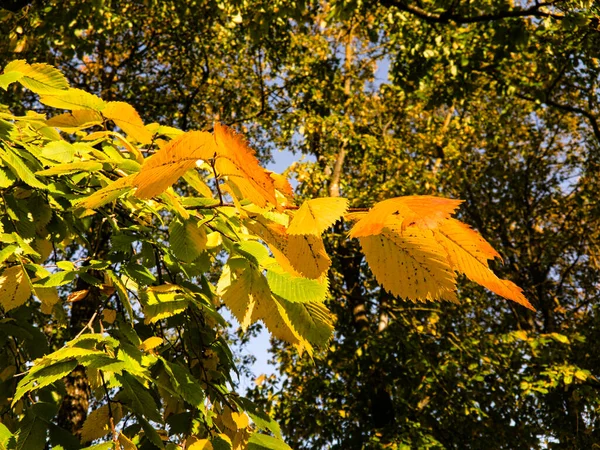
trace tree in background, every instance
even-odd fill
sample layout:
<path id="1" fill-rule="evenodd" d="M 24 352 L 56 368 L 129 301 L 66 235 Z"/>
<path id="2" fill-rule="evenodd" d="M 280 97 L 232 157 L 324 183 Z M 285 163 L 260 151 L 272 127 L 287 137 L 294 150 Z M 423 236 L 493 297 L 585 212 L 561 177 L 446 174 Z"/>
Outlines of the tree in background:
<path id="1" fill-rule="evenodd" d="M 215 118 L 245 127 L 261 149 L 288 148 L 315 156 L 316 163 L 294 167 L 304 196 L 344 194 L 357 208 L 396 195 L 433 193 L 467 199 L 460 216 L 490 239 L 505 259 L 504 274 L 522 286 L 538 311 L 534 314 L 512 308 L 465 283 L 460 293 L 461 305 L 413 305 L 397 301 L 378 288 L 355 244 L 340 239 L 349 227 L 340 224 L 326 242 L 334 254 L 331 307 L 338 316 L 337 331 L 329 351 L 316 357 L 314 365 L 277 343 L 274 353 L 284 375 L 283 381 L 257 389 L 256 398 L 264 398 L 282 420 L 285 433 L 296 447 L 405 445 L 426 448 L 537 448 L 546 440 L 559 447 L 589 448 L 597 441 L 598 365 L 590 348 L 596 336 L 595 297 L 597 279 L 595 187 L 599 138 L 597 120 L 597 11 L 592 3 L 560 1 L 549 4 L 497 2 L 331 2 L 264 3 L 170 2 L 134 4 L 71 2 L 68 9 L 48 1 L 42 8 L 37 3 L 5 18 L 7 38 L 3 64 L 19 55 L 31 61 L 51 59 L 78 85 L 109 99 L 127 99 L 150 120 L 169 120 L 183 128 L 203 128 Z M 373 82 L 377 65 L 391 64 L 389 82 Z M 16 101 L 28 100 L 26 92 L 13 91 Z"/>

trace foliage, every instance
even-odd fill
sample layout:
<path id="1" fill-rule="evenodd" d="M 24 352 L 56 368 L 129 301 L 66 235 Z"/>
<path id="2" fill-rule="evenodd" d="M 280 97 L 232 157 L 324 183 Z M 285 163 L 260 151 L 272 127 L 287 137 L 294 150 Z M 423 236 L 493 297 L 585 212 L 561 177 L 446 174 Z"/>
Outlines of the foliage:
<path id="1" fill-rule="evenodd" d="M 329 259 L 320 235 L 346 214 L 347 200 L 338 197 L 309 200 L 299 208 L 292 206 L 293 194 L 285 179 L 262 169 L 244 140 L 228 128 L 217 123 L 212 133 L 200 131 L 183 132 L 155 124 L 145 126 L 134 108 L 124 102 L 107 102 L 83 90 L 70 88 L 62 74 L 50 66 L 17 60 L 7 65 L 0 79 L 3 89 L 16 82 L 40 95 L 39 103 L 69 111 L 50 117 L 31 111 L 22 116 L 2 112 L 2 206 L 4 210 L 0 306 L 4 312 L 5 333 L 14 340 L 5 353 L 7 423 L 18 448 L 43 448 L 47 438 L 52 445 L 76 447 L 75 434 L 83 444 L 112 435 L 112 446 L 153 445 L 160 448 L 183 446 L 216 445 L 284 448 L 282 441 L 252 431 L 263 428 L 248 402 L 231 391 L 231 372 L 237 370 L 219 327 L 225 322 L 217 310 L 220 298 L 245 328 L 260 319 L 274 335 L 311 354 L 315 345 L 326 345 L 331 337 L 333 318 L 323 303 L 327 295 Z M 349 236 L 358 237 L 376 276 L 390 293 L 414 300 L 455 299 L 455 270 L 462 273 L 504 296 L 532 308 L 516 286 L 495 276 L 487 267 L 487 260 L 499 256 L 475 231 L 450 216 L 461 202 L 442 198 L 413 196 L 387 200 L 366 211 L 351 211 L 358 219 Z M 80 425 L 60 418 L 69 394 L 67 378 L 78 370 L 97 400 L 89 413 L 83 410 Z M 21 338 L 28 335 L 39 353 L 21 350 Z M 215 265 L 222 271 L 216 287 L 209 281 Z M 171 187 L 183 176 L 190 183 Z M 46 343 L 49 333 L 60 336 Z"/>
<path id="2" fill-rule="evenodd" d="M 0 66 L 18 58 L 57 65 L 74 86 L 109 100 L 126 100 L 147 120 L 183 128 L 210 129 L 214 120 L 240 126 L 263 158 L 276 148 L 298 150 L 311 161 L 293 166 L 303 199 L 343 194 L 353 207 L 365 207 L 389 198 L 424 194 L 465 199 L 458 217 L 486 236 L 506 263 L 496 271 L 522 285 L 537 314 L 492 300 L 487 292 L 460 282 L 459 304 L 415 305 L 398 302 L 381 289 L 367 266 L 357 241 L 345 238 L 351 224 L 339 222 L 322 236 L 331 259 L 328 306 L 337 316 L 336 331 L 327 351 L 315 350 L 314 361 L 299 358 L 291 348 L 275 341 L 275 360 L 282 375 L 262 383 L 253 397 L 275 413 L 289 442 L 298 448 L 381 448 L 592 448 L 597 443 L 600 367 L 592 345 L 597 341 L 598 215 L 595 201 L 599 142 L 597 89 L 598 7 L 593 1 L 534 2 L 427 0 L 335 1 L 245 1 L 179 0 L 128 2 L 72 0 L 67 4 L 51 0 L 8 13 L 0 11 Z M 46 112 L 31 92 L 11 85 L 3 100 L 18 115 L 29 109 Z M 194 251 L 176 243 L 178 258 L 194 258 Z"/>

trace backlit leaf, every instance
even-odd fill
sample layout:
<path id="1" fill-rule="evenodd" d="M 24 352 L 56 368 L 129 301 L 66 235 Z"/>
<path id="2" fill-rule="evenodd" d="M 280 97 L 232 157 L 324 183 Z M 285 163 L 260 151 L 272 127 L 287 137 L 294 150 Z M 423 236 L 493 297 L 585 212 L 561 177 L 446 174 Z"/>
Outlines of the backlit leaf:
<path id="1" fill-rule="evenodd" d="M 197 160 L 207 160 L 213 158 L 217 152 L 213 136 L 208 132 L 193 131 L 184 134 L 172 141 L 152 156 L 145 160 L 140 172 L 134 180 L 133 184 L 138 188 L 136 194 L 137 198 L 150 198 L 158 195 L 174 183 L 188 170 L 194 167 Z"/>
<path id="2" fill-rule="evenodd" d="M 267 278 L 270 289 L 275 294 L 293 303 L 320 302 L 324 301 L 328 292 L 327 277 L 323 282 L 313 279 L 297 277 L 285 272 L 280 273 L 269 269 L 267 272 Z"/>
<path id="3" fill-rule="evenodd" d="M 14 174 L 25 183 L 33 188 L 42 189 L 46 189 L 47 187 L 37 179 L 33 173 L 21 158 L 9 149 L 0 148 L 0 157 L 9 167 Z"/>
<path id="4" fill-rule="evenodd" d="M 405 196 L 386 200 L 378 203 L 352 227 L 349 233 L 349 237 L 359 237 L 379 234 L 385 226 L 394 227 L 399 227 L 403 230 L 410 226 L 426 229 L 433 228 L 442 220 L 450 218 L 451 214 L 456 210 L 462 201 L 431 196 Z"/>
<path id="5" fill-rule="evenodd" d="M 438 228 L 433 230 L 436 240 L 442 245 L 446 252 L 448 261 L 454 270 L 465 275 L 471 280 L 489 289 L 493 292 L 503 297 L 514 301 L 528 308 L 533 310 L 532 306 L 522 293 L 521 289 L 509 281 L 500 279 L 489 269 L 487 261 L 500 255 L 477 233 L 466 225 L 454 219 L 448 219 L 440 223 Z"/>
<path id="6" fill-rule="evenodd" d="M 134 107 L 124 102 L 108 102 L 102 112 L 103 116 L 111 120 L 128 135 L 143 144 L 149 144 L 152 140 L 152 134 L 146 129 L 142 120 Z"/>
<path id="7" fill-rule="evenodd" d="M 80 129 L 88 128 L 92 126 L 102 124 L 102 116 L 97 111 L 86 109 L 82 110 L 73 110 L 69 112 L 57 115 L 47 120 L 46 124 L 53 127 L 59 128 L 66 131 L 74 131 Z"/>
<path id="8" fill-rule="evenodd" d="M 215 163 L 217 172 L 221 176 L 227 176 L 229 181 L 237 187 L 244 198 L 261 207 L 265 206 L 269 203 L 275 206 L 277 203 L 273 181 L 266 171 L 259 164 L 254 154 L 242 136 L 238 135 L 232 130 L 217 123 L 214 129 L 214 135 L 218 148 L 218 157 Z"/>
<path id="9" fill-rule="evenodd" d="M 190 219 L 183 222 L 177 221 L 173 221 L 169 228 L 169 242 L 172 249 L 176 256 L 185 262 L 191 262 L 198 258 L 206 249 L 207 237 L 204 226 L 198 226 L 196 220 Z"/>
<path id="10" fill-rule="evenodd" d="M 68 82 L 62 73 L 57 69 L 45 63 L 35 63 L 30 65 L 23 61 L 14 61 L 5 67 L 5 73 L 16 71 L 24 75 L 17 80 L 25 87 L 38 94 L 58 94 L 70 88 Z"/>
<path id="11" fill-rule="evenodd" d="M 132 189 L 131 184 L 135 176 L 135 174 L 122 178 L 109 184 L 105 187 L 95 192 L 85 199 L 76 205 L 88 209 L 96 209 L 118 198 L 125 193 Z"/>
<path id="12" fill-rule="evenodd" d="M 327 254 L 321 237 L 313 235 L 294 235 L 288 237 L 287 246 L 284 253 L 295 270 L 304 276 L 308 278 L 316 279 L 322 276 L 327 271 L 331 264 L 331 260 Z"/>
<path id="13" fill-rule="evenodd" d="M 28 278 L 21 265 L 15 265 L 4 270 L 0 276 L 0 304 L 5 312 L 21 306 L 28 300 L 31 295 L 31 290 Z"/>
<path id="14" fill-rule="evenodd" d="M 328 197 L 308 200 L 303 203 L 295 214 L 290 223 L 287 231 L 289 235 L 315 235 L 319 236 L 328 228 L 332 225 L 346 212 L 348 205 L 347 199 L 339 197 Z"/>
<path id="15" fill-rule="evenodd" d="M 189 299 L 180 286 L 174 285 L 161 285 L 159 286 L 153 286 L 148 288 L 142 292 L 142 300 L 144 305 L 143 309 L 146 317 L 146 323 L 154 323 L 160 320 L 183 312 L 187 307 L 189 303 Z"/>
<path id="16" fill-rule="evenodd" d="M 446 259 L 444 249 L 434 239 L 431 231 L 415 228 L 409 233 L 399 234 L 386 229 L 375 235 L 362 237 L 359 239 L 368 264 L 380 284 L 393 295 L 416 301 L 448 299 L 454 299 L 455 281 L 455 275 Z"/>
<path id="17" fill-rule="evenodd" d="M 42 95 L 39 100 L 43 104 L 56 108 L 70 110 L 82 110 L 87 109 L 97 111 L 99 112 L 103 110 L 106 104 L 103 100 L 96 96 L 83 90 L 75 88 L 69 88 L 69 89 L 60 94 L 46 95 Z"/>
<path id="18" fill-rule="evenodd" d="M 80 431 L 81 442 L 86 443 L 102 437 L 111 432 L 111 428 L 109 412 L 109 408 L 107 404 L 105 404 L 94 410 L 87 417 Z M 113 415 L 114 424 L 116 425 L 122 418 L 122 406 L 118 403 L 114 402 L 110 404 Z"/>
<path id="19" fill-rule="evenodd" d="M 93 161 L 82 161 L 78 162 L 65 164 L 60 164 L 44 170 L 36 172 L 36 175 L 41 176 L 66 175 L 82 171 L 91 172 L 97 171 L 103 169 L 103 164 L 99 162 Z"/>
<path id="20" fill-rule="evenodd" d="M 72 144 L 66 141 L 52 141 L 47 144 L 42 148 L 41 155 L 45 158 L 55 161 L 63 163 L 69 163 L 73 161 L 75 154 L 76 149 Z"/>

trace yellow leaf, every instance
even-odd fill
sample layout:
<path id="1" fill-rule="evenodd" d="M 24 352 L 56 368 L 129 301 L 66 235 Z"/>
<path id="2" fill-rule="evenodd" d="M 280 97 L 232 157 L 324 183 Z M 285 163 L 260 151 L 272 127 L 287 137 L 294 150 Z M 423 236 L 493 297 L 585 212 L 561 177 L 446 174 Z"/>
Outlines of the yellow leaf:
<path id="1" fill-rule="evenodd" d="M 266 381 L 267 377 L 265 374 L 262 374 L 255 379 L 255 384 L 260 387 Z"/>
<path id="2" fill-rule="evenodd" d="M 194 167 L 199 159 L 206 160 L 213 158 L 217 151 L 213 137 L 209 132 L 192 131 L 182 135 L 168 144 L 151 157 L 145 160 L 139 173 L 132 182 L 138 188 L 136 194 L 137 198 L 150 198 L 160 194 L 173 184 L 188 170 Z"/>
<path id="3" fill-rule="evenodd" d="M 320 235 L 328 228 L 332 225 L 346 212 L 348 205 L 348 201 L 343 198 L 327 197 L 329 198 L 319 198 L 305 201 L 295 214 L 289 226 L 287 231 L 289 235 Z"/>
<path id="4" fill-rule="evenodd" d="M 35 287 L 34 292 L 35 296 L 41 301 L 44 306 L 51 309 L 54 305 L 58 303 L 60 299 L 58 295 L 57 288 L 55 287 Z"/>
<path id="5" fill-rule="evenodd" d="M 253 323 L 258 319 L 254 315 L 254 308 L 259 298 L 269 298 L 271 295 L 268 284 L 263 275 L 253 270 L 247 269 L 231 283 L 222 294 L 222 298 L 225 304 L 236 318 L 244 331 Z"/>
<path id="6" fill-rule="evenodd" d="M 129 175 L 109 184 L 105 187 L 95 192 L 88 197 L 76 205 L 87 209 L 96 209 L 116 199 L 123 194 L 131 189 L 133 180 L 136 175 Z"/>
<path id="7" fill-rule="evenodd" d="M 112 325 L 115 321 L 117 317 L 117 313 L 115 310 L 111 309 L 104 309 L 102 312 L 102 316 L 103 316 L 102 320 L 107 323 Z"/>
<path id="8" fill-rule="evenodd" d="M 327 271 L 331 264 L 331 260 L 327 254 L 321 237 L 312 235 L 294 235 L 288 237 L 287 247 L 284 253 L 295 270 L 308 278 L 317 279 Z"/>
<path id="9" fill-rule="evenodd" d="M 73 110 L 73 111 L 57 115 L 47 120 L 46 124 L 53 127 L 59 128 L 66 131 L 72 131 L 97 125 L 102 124 L 102 117 L 98 112 L 91 110 Z"/>
<path id="10" fill-rule="evenodd" d="M 410 226 L 426 229 L 435 228 L 440 221 L 450 218 L 451 214 L 456 210 L 462 201 L 430 196 L 409 196 L 390 199 L 378 203 L 361 219 L 356 223 L 349 233 L 349 237 L 362 237 L 380 234 L 384 227 L 399 227 L 403 230 Z"/>
<path id="11" fill-rule="evenodd" d="M 142 120 L 134 107 L 127 103 L 123 102 L 108 102 L 102 112 L 103 116 L 111 120 L 128 135 L 143 144 L 149 144 L 152 140 L 152 134 L 146 129 Z"/>
<path id="12" fill-rule="evenodd" d="M 0 304 L 5 312 L 23 305 L 29 298 L 31 294 L 31 288 L 28 278 L 21 265 L 15 265 L 4 270 L 0 278 Z"/>
<path id="13" fill-rule="evenodd" d="M 292 187 L 286 176 L 274 172 L 268 171 L 267 172 L 273 181 L 275 189 L 281 193 L 289 202 L 293 202 L 294 192 Z"/>
<path id="14" fill-rule="evenodd" d="M 189 450 L 213 450 L 213 447 L 209 439 L 201 439 L 196 441 L 186 448 Z"/>
<path id="15" fill-rule="evenodd" d="M 140 349 L 144 351 L 148 351 L 153 349 L 157 347 L 163 343 L 163 339 L 159 337 L 155 336 L 153 336 L 143 341 L 141 345 L 140 344 Z"/>
<path id="16" fill-rule="evenodd" d="M 380 233 L 372 236 L 364 236 L 359 239 L 368 264 L 380 284 L 393 295 L 416 301 L 446 299 L 455 300 L 455 277 L 454 273 L 446 260 L 444 248 L 435 241 L 431 231 L 414 228 L 410 233 L 400 234 L 384 228 Z"/>
<path id="17" fill-rule="evenodd" d="M 243 429 L 249 426 L 249 419 L 247 415 L 243 412 L 231 412 L 231 416 L 237 427 L 237 429 Z"/>
<path id="18" fill-rule="evenodd" d="M 88 109 L 96 111 L 101 111 L 105 106 L 105 102 L 100 98 L 83 90 L 75 88 L 70 88 L 57 95 L 42 95 L 39 100 L 43 104 L 56 108 L 71 110 L 79 110 Z"/>
<path id="19" fill-rule="evenodd" d="M 118 441 L 122 448 L 122 450 L 137 450 L 137 447 L 128 437 L 121 433 L 119 433 L 118 440 Z"/>
<path id="20" fill-rule="evenodd" d="M 524 296 L 521 289 L 512 282 L 498 278 L 489 268 L 487 261 L 500 255 L 477 233 L 466 225 L 454 219 L 449 219 L 441 222 L 437 228 L 433 230 L 434 236 L 444 249 L 449 263 L 452 269 L 467 276 L 471 280 L 487 288 L 493 292 L 503 297 L 516 302 L 530 309 L 535 309 Z"/>
<path id="21" fill-rule="evenodd" d="M 261 273 L 251 269 L 247 269 L 226 287 L 221 294 L 222 299 L 240 323 L 243 328 L 261 319 L 273 336 L 296 345 L 300 349 L 306 349 L 311 353 L 312 347 L 306 339 L 302 337 L 292 324 L 284 308 L 272 295 L 265 277 Z"/>
<path id="22" fill-rule="evenodd" d="M 82 443 L 86 443 L 102 437 L 111 432 L 109 412 L 108 405 L 103 405 L 89 414 L 86 419 L 80 431 L 80 438 Z M 122 409 L 120 403 L 111 403 L 111 409 L 113 414 L 114 426 L 122 419 Z"/>
<path id="23" fill-rule="evenodd" d="M 232 130 L 217 123 L 214 130 L 215 139 L 218 147 L 218 157 L 214 165 L 219 175 L 228 177 L 228 182 L 234 184 L 244 197 L 260 207 L 264 207 L 269 203 L 276 206 L 277 202 L 275 194 L 275 189 L 273 181 L 266 171 L 259 164 L 251 149 L 243 138 Z"/>

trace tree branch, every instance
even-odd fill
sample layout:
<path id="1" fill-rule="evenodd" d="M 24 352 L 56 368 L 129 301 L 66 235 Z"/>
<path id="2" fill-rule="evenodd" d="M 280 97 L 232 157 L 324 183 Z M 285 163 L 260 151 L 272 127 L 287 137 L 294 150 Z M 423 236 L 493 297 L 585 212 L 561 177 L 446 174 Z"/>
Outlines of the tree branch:
<path id="1" fill-rule="evenodd" d="M 388 7 L 395 7 L 402 11 L 409 13 L 429 23 L 446 24 L 450 22 L 454 22 L 458 24 L 465 24 L 501 20 L 510 18 L 531 17 L 543 18 L 550 17 L 557 19 L 563 19 L 564 15 L 541 11 L 542 7 L 553 6 L 555 2 L 539 3 L 529 8 L 523 9 L 518 8 L 514 9 L 475 16 L 463 16 L 453 13 L 454 7 L 449 8 L 448 10 L 440 14 L 429 12 L 417 6 L 408 4 L 407 2 L 399 0 L 380 0 L 378 4 Z"/>

